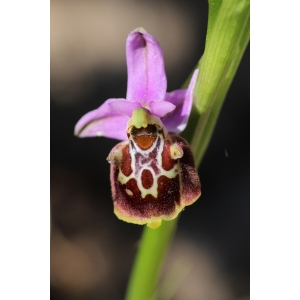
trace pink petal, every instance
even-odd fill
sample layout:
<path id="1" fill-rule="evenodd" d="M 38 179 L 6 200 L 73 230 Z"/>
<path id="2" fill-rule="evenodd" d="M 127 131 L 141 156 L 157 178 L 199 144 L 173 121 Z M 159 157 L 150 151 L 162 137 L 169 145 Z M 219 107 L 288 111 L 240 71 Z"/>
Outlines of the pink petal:
<path id="1" fill-rule="evenodd" d="M 140 102 L 142 105 L 147 104 L 151 101 L 163 101 L 166 93 L 167 83 L 164 65 L 163 53 L 159 44 L 155 37 L 147 33 L 144 29 L 138 28 L 130 33 L 127 38 L 126 49 L 128 76 L 127 94 L 126 99 L 132 101 Z"/>
<path id="2" fill-rule="evenodd" d="M 128 116 L 130 119 L 134 110 L 141 107 L 141 105 L 137 102 L 133 102 L 125 100 L 121 100 L 123 101 L 118 101 L 110 102 L 109 105 L 114 111 L 118 112 L 123 115 Z"/>
<path id="3" fill-rule="evenodd" d="M 199 69 L 195 70 L 192 77 L 183 102 L 177 106 L 175 110 L 171 113 L 162 118 L 162 121 L 164 125 L 165 125 L 169 132 L 179 133 L 183 131 L 186 127 L 191 110 L 193 102 L 193 93 L 196 81 L 198 74 L 198 70 Z M 169 100 L 170 102 L 180 102 L 180 94 L 181 92 L 176 93 L 176 91 L 174 91 L 173 97 L 171 101 Z M 169 98 L 170 96 L 171 92 L 168 96 Z"/>
<path id="4" fill-rule="evenodd" d="M 109 104 L 113 102 L 119 101 L 123 101 L 125 99 L 110 99 L 105 102 L 99 108 L 89 112 L 82 117 L 77 123 L 75 127 L 74 134 L 80 137 L 87 137 L 104 136 L 110 138 L 121 140 L 126 140 L 127 138 L 126 131 L 129 118 L 115 111 L 111 108 Z"/>
<path id="5" fill-rule="evenodd" d="M 180 90 L 176 90 L 169 93 L 166 93 L 165 97 L 165 101 L 166 101 L 170 102 L 176 106 L 177 106 L 183 103 L 184 100 L 186 95 L 187 89 L 178 89 Z"/>
<path id="6" fill-rule="evenodd" d="M 171 112 L 175 110 L 174 109 L 177 107 L 175 105 L 169 102 L 163 101 L 159 102 L 155 102 L 153 101 L 149 103 L 150 108 L 150 112 L 155 115 L 161 118 L 162 117 Z"/>

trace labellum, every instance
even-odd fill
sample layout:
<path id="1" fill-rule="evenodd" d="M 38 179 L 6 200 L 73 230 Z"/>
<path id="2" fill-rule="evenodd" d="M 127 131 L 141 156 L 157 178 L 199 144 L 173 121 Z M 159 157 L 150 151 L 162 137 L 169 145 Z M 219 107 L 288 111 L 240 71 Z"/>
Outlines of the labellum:
<path id="1" fill-rule="evenodd" d="M 184 207 L 193 203 L 198 199 L 201 194 L 201 187 L 197 171 L 195 168 L 193 155 L 189 145 L 183 138 L 173 133 L 168 133 L 166 129 L 159 118 L 149 113 L 147 109 L 139 108 L 133 111 L 132 116 L 127 125 L 127 134 L 128 140 L 117 144 L 111 151 L 107 159 L 111 165 L 111 182 L 114 207 L 114 211 L 118 218 L 124 221 L 137 224 L 146 224 L 152 228 L 156 228 L 160 226 L 162 220 L 172 220 L 182 211 Z"/>

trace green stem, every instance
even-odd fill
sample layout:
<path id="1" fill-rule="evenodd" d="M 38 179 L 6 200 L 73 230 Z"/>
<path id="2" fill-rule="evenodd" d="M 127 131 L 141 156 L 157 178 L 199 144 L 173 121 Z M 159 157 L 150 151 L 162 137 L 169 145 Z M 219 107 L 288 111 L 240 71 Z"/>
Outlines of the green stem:
<path id="1" fill-rule="evenodd" d="M 177 219 L 166 222 L 163 221 L 160 227 L 156 229 L 152 229 L 146 226 L 145 225 L 134 266 L 128 286 L 127 293 L 125 299 L 130 300 L 147 300 L 152 299 L 160 269 L 168 247 L 171 241 L 176 228 Z"/>

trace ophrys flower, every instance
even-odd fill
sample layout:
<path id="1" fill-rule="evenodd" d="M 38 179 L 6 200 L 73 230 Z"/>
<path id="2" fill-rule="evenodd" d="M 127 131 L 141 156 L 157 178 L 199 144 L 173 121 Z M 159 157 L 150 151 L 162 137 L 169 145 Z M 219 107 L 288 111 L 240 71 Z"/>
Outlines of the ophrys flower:
<path id="1" fill-rule="evenodd" d="M 162 51 L 160 46 L 156 39 L 142 28 L 138 28 L 129 34 L 126 45 L 126 52 L 128 75 L 127 95 L 125 99 L 109 99 L 97 109 L 86 114 L 79 120 L 75 127 L 75 134 L 81 137 L 103 136 L 124 141 L 114 147 L 108 156 L 108 160 L 111 164 L 111 181 L 115 215 L 122 220 L 137 224 L 146 224 L 153 228 L 159 227 L 161 220 L 173 220 L 185 206 L 193 203 L 199 198 L 201 191 L 199 178 L 194 163 L 192 152 L 187 142 L 176 134 L 185 129 L 192 106 L 194 85 L 199 71 L 195 71 L 190 82 L 188 89 L 182 89 L 167 93 L 167 84 Z"/>

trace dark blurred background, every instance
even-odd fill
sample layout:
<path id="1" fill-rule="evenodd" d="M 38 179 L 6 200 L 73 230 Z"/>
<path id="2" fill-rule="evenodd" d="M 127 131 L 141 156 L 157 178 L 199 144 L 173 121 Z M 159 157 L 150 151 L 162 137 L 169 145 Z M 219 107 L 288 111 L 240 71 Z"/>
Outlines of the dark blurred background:
<path id="1" fill-rule="evenodd" d="M 109 176 L 109 165 L 105 159 L 117 141 L 104 138 L 94 138 L 80 139 L 73 136 L 73 130 L 76 123 L 83 114 L 98 107 L 108 98 L 125 97 L 127 81 L 125 51 L 125 43 L 128 33 L 140 25 L 157 38 L 163 48 L 169 91 L 180 88 L 204 51 L 208 6 L 206 0 L 196 1 L 188 0 L 184 1 L 84 0 L 51 0 L 51 218 L 51 299 L 88 299 L 123 299 L 126 287 L 142 230 L 142 226 L 129 224 L 118 220 L 113 213 Z M 177 232 L 165 263 L 158 289 L 158 299 L 192 300 L 197 299 L 227 300 L 249 300 L 250 258 L 250 215 L 249 211 L 250 189 L 250 126 L 249 51 L 248 47 L 226 99 L 210 144 L 199 170 L 202 187 L 202 197 L 181 214 Z"/>

